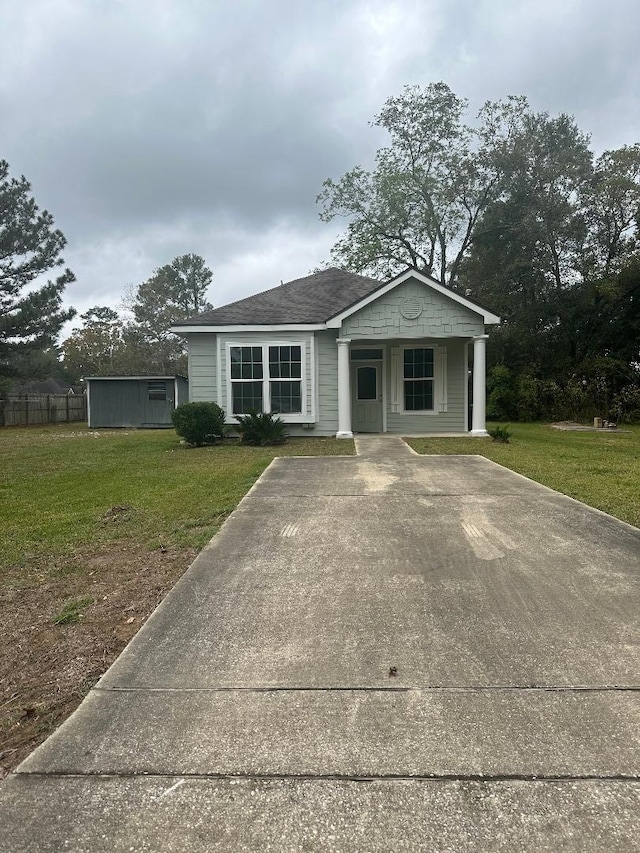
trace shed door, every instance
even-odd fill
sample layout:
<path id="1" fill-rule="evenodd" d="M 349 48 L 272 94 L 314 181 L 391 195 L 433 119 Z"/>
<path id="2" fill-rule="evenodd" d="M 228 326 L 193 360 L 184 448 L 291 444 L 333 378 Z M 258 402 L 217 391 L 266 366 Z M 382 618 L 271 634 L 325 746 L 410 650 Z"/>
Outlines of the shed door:
<path id="1" fill-rule="evenodd" d="M 174 383 L 170 380 L 148 380 L 142 383 L 141 392 L 143 396 L 143 408 L 144 412 L 143 425 L 148 426 L 168 426 L 172 424 L 171 416 L 174 405 Z"/>
<path id="2" fill-rule="evenodd" d="M 382 432 L 382 403 L 381 364 L 377 362 L 357 362 L 352 365 L 352 429 L 357 432 Z"/>

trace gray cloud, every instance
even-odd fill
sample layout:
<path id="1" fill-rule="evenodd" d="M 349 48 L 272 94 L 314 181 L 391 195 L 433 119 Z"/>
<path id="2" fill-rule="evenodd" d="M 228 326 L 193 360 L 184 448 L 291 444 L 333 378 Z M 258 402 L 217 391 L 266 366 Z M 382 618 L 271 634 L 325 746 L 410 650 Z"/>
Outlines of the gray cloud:
<path id="1" fill-rule="evenodd" d="M 97 302 L 116 305 L 126 285 L 135 285 L 180 252 L 200 252 L 214 270 L 213 302 L 219 304 L 304 273 L 325 258 L 340 226 L 319 223 L 315 200 L 323 179 L 370 160 L 384 138 L 368 124 L 387 97 L 408 84 L 445 80 L 477 110 L 485 100 L 526 93 L 535 109 L 572 112 L 598 151 L 640 139 L 640 119 L 636 87 L 640 69 L 635 41 L 640 17 L 635 0 L 614 0 L 604 7 L 587 0 L 525 0 L 516 4 L 508 0 L 352 0 L 249 0 L 212 3 L 201 0 L 160 0 L 142 4 L 77 0 L 5 0 L 0 9 L 0 26 L 5 35 L 0 63 L 0 155 L 31 180 L 38 203 L 49 208 L 69 240 L 66 258 L 79 279 L 68 291 L 68 301 L 82 310 Z"/>

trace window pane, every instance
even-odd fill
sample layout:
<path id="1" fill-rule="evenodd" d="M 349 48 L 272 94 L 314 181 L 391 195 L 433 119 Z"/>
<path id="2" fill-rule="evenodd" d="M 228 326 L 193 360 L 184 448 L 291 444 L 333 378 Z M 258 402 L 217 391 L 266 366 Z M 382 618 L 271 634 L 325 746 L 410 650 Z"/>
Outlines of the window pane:
<path id="1" fill-rule="evenodd" d="M 262 412 L 263 408 L 263 403 L 262 390 L 263 386 L 262 382 L 232 382 L 233 414 L 246 414 L 252 412 Z"/>
<path id="2" fill-rule="evenodd" d="M 261 379 L 263 376 L 262 359 L 262 347 L 230 347 L 231 373 L 231 379 Z"/>
<path id="3" fill-rule="evenodd" d="M 148 401 L 166 401 L 167 399 L 166 382 L 157 380 L 148 380 Z"/>
<path id="4" fill-rule="evenodd" d="M 428 379 L 424 380 L 405 380 L 404 385 L 404 407 L 406 411 L 421 411 L 433 409 L 433 380 Z"/>
<path id="5" fill-rule="evenodd" d="M 269 370 L 271 379 L 288 378 L 301 378 L 301 346 L 269 346 Z"/>
<path id="6" fill-rule="evenodd" d="M 422 348 L 418 349 L 404 349 L 404 379 L 412 379 L 433 378 L 434 374 L 434 353 L 433 348 Z"/>
<path id="7" fill-rule="evenodd" d="M 273 381 L 270 383 L 271 403 L 271 411 L 277 413 L 299 413 L 302 411 L 301 398 L 301 381 Z"/>
<path id="8" fill-rule="evenodd" d="M 377 368 L 370 366 L 357 367 L 357 400 L 377 400 Z"/>

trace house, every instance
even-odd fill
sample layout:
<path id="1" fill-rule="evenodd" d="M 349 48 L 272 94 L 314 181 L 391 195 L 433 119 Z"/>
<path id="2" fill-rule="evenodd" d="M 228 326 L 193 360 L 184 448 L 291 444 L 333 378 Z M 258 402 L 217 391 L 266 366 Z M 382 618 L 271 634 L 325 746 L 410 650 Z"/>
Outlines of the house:
<path id="1" fill-rule="evenodd" d="M 467 432 L 469 362 L 473 358 L 473 416 L 470 433 L 485 435 L 485 364 L 486 326 L 500 322 L 498 316 L 412 267 L 386 283 L 332 267 L 175 324 L 171 330 L 187 339 L 190 400 L 216 402 L 225 410 L 229 422 L 237 415 L 255 410 L 278 412 L 293 435 L 312 430 L 313 434 L 349 437 L 355 432 L 415 434 Z"/>
<path id="2" fill-rule="evenodd" d="M 182 376 L 94 376 L 85 378 L 87 398 L 87 416 L 89 428 L 115 428 L 119 427 L 140 428 L 164 428 L 172 426 L 171 414 L 175 407 L 188 401 L 188 380 Z"/>

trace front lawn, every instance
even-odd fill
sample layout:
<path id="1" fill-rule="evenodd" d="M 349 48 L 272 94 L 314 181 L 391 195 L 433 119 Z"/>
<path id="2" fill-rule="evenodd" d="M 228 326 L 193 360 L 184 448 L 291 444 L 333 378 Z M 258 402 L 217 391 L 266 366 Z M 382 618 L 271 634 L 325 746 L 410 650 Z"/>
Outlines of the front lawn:
<path id="1" fill-rule="evenodd" d="M 610 432 L 588 432 L 557 430 L 542 424 L 516 424 L 509 425 L 512 436 L 509 444 L 501 444 L 488 438 L 408 438 L 408 443 L 420 454 L 480 454 L 508 468 L 636 526 L 640 526 L 640 426 L 633 426 Z"/>
<path id="2" fill-rule="evenodd" d="M 85 424 L 0 430 L 0 605 L 2 616 L 0 639 L 0 779 L 72 712 L 275 456 L 353 454 L 353 442 L 319 438 L 292 439 L 278 448 L 245 448 L 229 443 L 220 447 L 188 448 L 180 443 L 174 431 L 87 430 Z"/>

